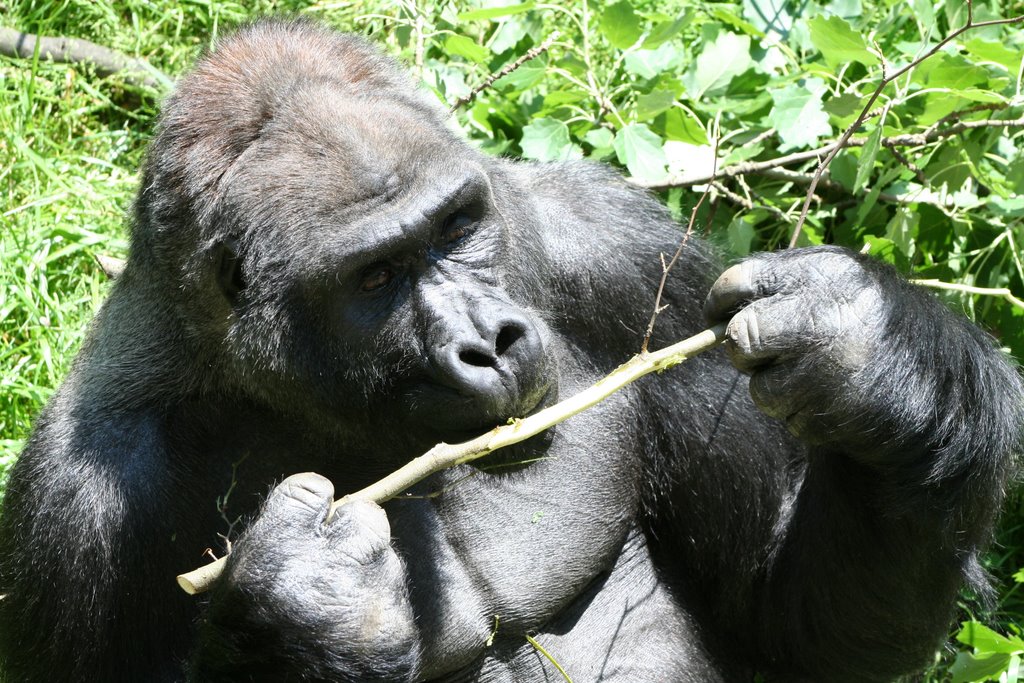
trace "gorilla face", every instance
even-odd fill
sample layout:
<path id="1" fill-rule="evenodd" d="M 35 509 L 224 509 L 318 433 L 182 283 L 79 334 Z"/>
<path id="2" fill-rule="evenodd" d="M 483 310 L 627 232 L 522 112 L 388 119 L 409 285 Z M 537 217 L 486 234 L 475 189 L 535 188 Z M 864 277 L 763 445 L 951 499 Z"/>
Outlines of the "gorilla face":
<path id="1" fill-rule="evenodd" d="M 529 302 L 512 300 L 504 283 L 518 278 L 508 254 L 510 237 L 503 213 L 514 210 L 520 223 L 525 210 L 500 207 L 492 187 L 493 164 L 455 140 L 446 129 L 424 123 L 422 112 L 405 103 L 388 99 L 355 102 L 333 84 L 308 84 L 278 102 L 255 136 L 220 176 L 211 207 L 192 211 L 207 216 L 208 256 L 201 266 L 214 275 L 201 281 L 230 308 L 218 323 L 230 376 L 246 378 L 246 385 L 257 397 L 291 395 L 304 415 L 314 403 L 320 415 L 363 425 L 374 416 L 372 431 L 379 433 L 381 419 L 397 422 L 430 439 L 462 440 L 531 410 L 549 393 L 551 379 L 544 324 L 525 307 Z"/>

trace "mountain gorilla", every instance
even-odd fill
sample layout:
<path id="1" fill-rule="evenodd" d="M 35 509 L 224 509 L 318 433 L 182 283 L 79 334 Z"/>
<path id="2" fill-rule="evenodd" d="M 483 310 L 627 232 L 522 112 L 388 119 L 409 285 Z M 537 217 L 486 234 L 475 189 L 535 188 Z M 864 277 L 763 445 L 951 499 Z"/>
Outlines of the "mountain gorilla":
<path id="1" fill-rule="evenodd" d="M 43 413 L 10 480 L 2 520 L 2 650 L 8 681 L 101 680 L 560 681 L 547 652 L 576 681 L 750 681 L 757 671 L 771 680 L 882 681 L 923 666 L 943 639 L 962 582 L 985 585 L 977 556 L 988 539 L 1022 423 L 1021 382 L 988 337 L 882 265 L 842 249 L 822 248 L 758 255 L 724 272 L 706 245 L 693 237 L 670 278 L 655 345 L 686 337 L 712 321 L 730 321 L 728 347 L 636 384 L 540 437 L 438 475 L 387 505 L 350 504 L 324 523 L 331 496 L 363 487 L 440 441 L 459 441 L 575 393 L 637 351 L 661 272 L 658 254 L 675 248 L 681 233 L 658 203 L 605 168 L 587 163 L 522 163 L 482 156 L 450 130 L 442 110 L 364 41 L 301 22 L 264 21 L 241 30 L 204 58 L 166 103 L 135 206 L 130 257 L 63 387 Z M 185 596 L 173 578 L 203 561 L 203 550 L 241 527 L 225 574 L 206 601 Z"/>

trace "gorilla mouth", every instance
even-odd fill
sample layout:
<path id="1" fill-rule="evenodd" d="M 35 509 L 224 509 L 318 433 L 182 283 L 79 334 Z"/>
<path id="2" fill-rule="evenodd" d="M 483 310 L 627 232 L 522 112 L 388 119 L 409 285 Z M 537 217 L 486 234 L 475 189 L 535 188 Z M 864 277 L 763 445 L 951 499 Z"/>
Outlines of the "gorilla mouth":
<path id="1" fill-rule="evenodd" d="M 496 405 L 487 398 L 470 395 L 447 386 L 428 382 L 421 382 L 413 386 L 401 396 L 408 409 L 407 415 L 424 429 L 434 433 L 439 440 L 449 443 L 456 443 L 474 438 L 494 428 L 508 423 L 509 419 L 525 417 L 551 405 L 557 396 L 556 382 L 547 382 L 517 396 L 511 401 L 504 401 Z"/>

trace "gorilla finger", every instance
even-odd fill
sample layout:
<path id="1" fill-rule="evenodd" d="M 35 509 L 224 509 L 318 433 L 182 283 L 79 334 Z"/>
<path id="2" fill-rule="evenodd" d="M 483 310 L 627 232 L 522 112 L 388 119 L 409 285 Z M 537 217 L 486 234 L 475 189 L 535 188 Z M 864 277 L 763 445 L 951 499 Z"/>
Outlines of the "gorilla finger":
<path id="1" fill-rule="evenodd" d="M 345 553 L 357 561 L 364 564 L 371 562 L 384 551 L 390 549 L 391 534 L 389 521 L 385 512 L 379 505 L 370 501 L 353 501 L 338 508 L 326 528 L 326 533 L 333 544 L 341 547 Z"/>
<path id="2" fill-rule="evenodd" d="M 293 475 L 287 478 L 274 488 L 267 501 L 264 514 L 272 516 L 276 519 L 283 518 L 302 523 L 323 522 L 326 517 L 334 496 L 334 486 L 329 480 L 319 474 L 308 472 Z"/>
<path id="3" fill-rule="evenodd" d="M 766 299 L 755 301 L 732 317 L 726 329 L 726 352 L 734 366 L 742 372 L 749 373 L 774 362 L 806 345 L 807 337 L 799 332 L 799 316 L 801 312 L 798 301 Z"/>
<path id="4" fill-rule="evenodd" d="M 723 322 L 747 302 L 769 296 L 778 292 L 780 288 L 774 269 L 768 268 L 770 258 L 763 255 L 747 259 L 731 267 L 721 274 L 712 287 L 705 301 L 703 310 L 705 318 L 709 323 Z"/>

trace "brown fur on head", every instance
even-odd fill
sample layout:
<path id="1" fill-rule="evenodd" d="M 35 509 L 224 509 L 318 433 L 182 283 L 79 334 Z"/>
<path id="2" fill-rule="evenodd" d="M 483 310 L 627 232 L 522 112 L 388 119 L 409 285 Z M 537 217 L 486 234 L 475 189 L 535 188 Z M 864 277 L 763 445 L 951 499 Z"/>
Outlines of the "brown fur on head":
<path id="1" fill-rule="evenodd" d="M 391 59 L 357 36 L 339 34 L 303 20 L 262 20 L 240 29 L 213 47 L 181 81 L 164 106 L 153 150 L 146 166 L 144 188 L 158 181 L 172 186 L 173 191 L 188 203 L 216 194 L 218 181 L 259 135 L 264 126 L 301 90 L 315 83 L 360 98 L 400 100 L 427 115 L 441 116 L 441 108 L 418 95 L 406 73 Z"/>

